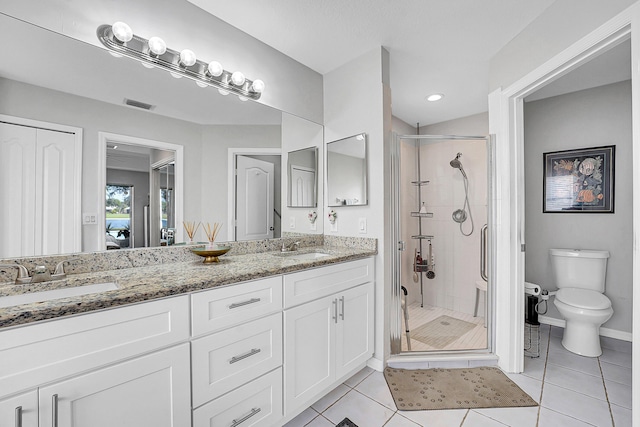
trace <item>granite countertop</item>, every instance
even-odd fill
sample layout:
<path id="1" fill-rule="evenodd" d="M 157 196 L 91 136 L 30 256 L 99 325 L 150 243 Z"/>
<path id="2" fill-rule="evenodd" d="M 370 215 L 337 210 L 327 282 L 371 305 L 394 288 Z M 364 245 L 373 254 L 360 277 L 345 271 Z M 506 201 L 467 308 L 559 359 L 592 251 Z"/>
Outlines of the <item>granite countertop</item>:
<path id="1" fill-rule="evenodd" d="M 173 296 L 256 279 L 373 256 L 378 252 L 374 250 L 331 246 L 306 247 L 292 254 L 314 252 L 328 253 L 328 256 L 316 259 L 301 260 L 285 256 L 278 252 L 269 252 L 221 256 L 219 263 L 204 265 L 201 260 L 160 264 L 148 266 L 69 275 L 64 280 L 23 285 L 8 284 L 0 285 L 0 297 L 97 283 L 116 282 L 119 289 L 94 294 L 0 308 L 0 328 L 25 324 L 37 321 L 51 319 L 108 308 Z"/>

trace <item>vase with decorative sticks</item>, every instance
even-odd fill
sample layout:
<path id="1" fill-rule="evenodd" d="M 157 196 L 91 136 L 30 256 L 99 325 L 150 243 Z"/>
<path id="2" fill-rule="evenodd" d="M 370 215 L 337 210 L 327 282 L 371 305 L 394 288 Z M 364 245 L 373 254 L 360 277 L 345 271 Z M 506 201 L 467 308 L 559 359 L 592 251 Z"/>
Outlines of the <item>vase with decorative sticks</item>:
<path id="1" fill-rule="evenodd" d="M 196 226 L 195 221 L 183 221 L 183 225 L 188 236 L 189 240 L 188 244 L 193 244 L 194 242 L 194 237 L 197 231 L 201 224 L 199 221 Z"/>
<path id="2" fill-rule="evenodd" d="M 212 227 L 211 224 L 207 223 L 203 226 L 203 228 L 207 236 L 209 242 L 208 247 L 213 247 L 214 245 L 215 240 L 222 226 L 222 223 L 219 223 L 215 222 Z"/>

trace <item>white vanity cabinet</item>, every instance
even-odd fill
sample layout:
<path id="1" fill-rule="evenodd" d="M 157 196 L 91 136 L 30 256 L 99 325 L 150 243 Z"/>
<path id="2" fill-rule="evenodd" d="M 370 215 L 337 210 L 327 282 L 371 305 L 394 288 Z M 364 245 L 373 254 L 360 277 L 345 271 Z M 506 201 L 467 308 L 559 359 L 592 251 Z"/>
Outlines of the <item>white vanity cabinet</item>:
<path id="1" fill-rule="evenodd" d="M 38 427 L 38 393 L 36 389 L 13 397 L 4 399 L 0 399 L 0 426 L 15 427 Z"/>
<path id="2" fill-rule="evenodd" d="M 192 341 L 192 365 L 193 427 L 218 426 L 274 426 L 283 417 L 282 402 L 282 365 L 283 361 L 282 318 L 282 275 L 192 294 L 192 330 L 195 337 Z"/>
<path id="3" fill-rule="evenodd" d="M 180 427 L 190 424 L 191 406 L 190 402 L 189 318 L 188 295 L 155 301 L 7 329 L 0 332 L 0 425 L 15 426 L 16 408 L 22 405 L 22 426 L 41 426 L 69 427 L 73 425 L 101 426 L 110 425 L 143 427 L 170 426 Z M 14 420 L 5 425 L 4 419 Z"/>
<path id="4" fill-rule="evenodd" d="M 285 276 L 285 304 L 291 301 L 291 309 L 287 304 L 284 314 L 284 359 L 284 376 L 285 416 L 289 416 L 300 409 L 308 407 L 339 381 L 361 367 L 373 355 L 374 324 L 373 320 L 374 270 L 373 259 L 365 259 L 301 272 Z"/>

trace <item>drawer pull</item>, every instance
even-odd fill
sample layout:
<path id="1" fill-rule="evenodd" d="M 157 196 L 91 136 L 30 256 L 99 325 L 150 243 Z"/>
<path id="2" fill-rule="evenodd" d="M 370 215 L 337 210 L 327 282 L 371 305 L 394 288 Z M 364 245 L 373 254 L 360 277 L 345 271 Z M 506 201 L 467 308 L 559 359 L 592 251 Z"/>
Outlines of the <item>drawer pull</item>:
<path id="1" fill-rule="evenodd" d="M 22 406 L 19 406 L 15 408 L 15 427 L 22 427 Z"/>
<path id="2" fill-rule="evenodd" d="M 235 303 L 230 304 L 227 308 L 232 309 L 236 308 L 250 304 L 256 303 L 261 301 L 261 299 L 259 298 L 250 298 L 252 299 L 246 301 Z"/>
<path id="3" fill-rule="evenodd" d="M 232 357 L 229 361 L 229 364 L 232 364 L 259 353 L 261 352 L 261 349 L 257 348 L 255 348 L 244 354 L 237 356 Z"/>
<path id="4" fill-rule="evenodd" d="M 239 425 L 250 418 L 259 413 L 262 410 L 259 408 L 253 408 L 250 413 L 241 418 L 232 420 L 232 425 L 231 423 L 230 427 L 235 427 Z"/>
<path id="5" fill-rule="evenodd" d="M 58 396 L 59 395 L 55 394 L 52 397 L 52 427 L 58 427 Z"/>
<path id="6" fill-rule="evenodd" d="M 340 316 L 341 320 L 344 320 L 345 303 L 345 299 L 343 295 L 340 299 L 341 305 L 341 311 Z"/>
<path id="7" fill-rule="evenodd" d="M 332 317 L 336 324 L 338 323 L 338 309 L 337 298 L 334 298 L 333 303 L 332 301 L 334 311 L 334 315 Z"/>

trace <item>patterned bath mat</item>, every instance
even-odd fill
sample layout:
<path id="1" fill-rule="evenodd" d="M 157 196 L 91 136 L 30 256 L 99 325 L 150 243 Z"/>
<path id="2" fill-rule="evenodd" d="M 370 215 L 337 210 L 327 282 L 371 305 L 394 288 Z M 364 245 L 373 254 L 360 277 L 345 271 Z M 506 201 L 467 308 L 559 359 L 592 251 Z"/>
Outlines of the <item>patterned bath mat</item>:
<path id="1" fill-rule="evenodd" d="M 346 418 L 336 425 L 336 427 L 359 427 L 349 419 L 347 418 Z"/>
<path id="2" fill-rule="evenodd" d="M 430 410 L 511 407 L 536 406 L 539 405 L 503 373 L 499 368 L 491 367 L 415 370 L 395 369 L 387 367 L 384 371 L 384 375 L 398 410 Z"/>
<path id="3" fill-rule="evenodd" d="M 443 348 L 474 328 L 475 324 L 448 316 L 442 315 L 435 319 L 410 331 L 410 337 L 423 343 L 439 349 Z"/>

